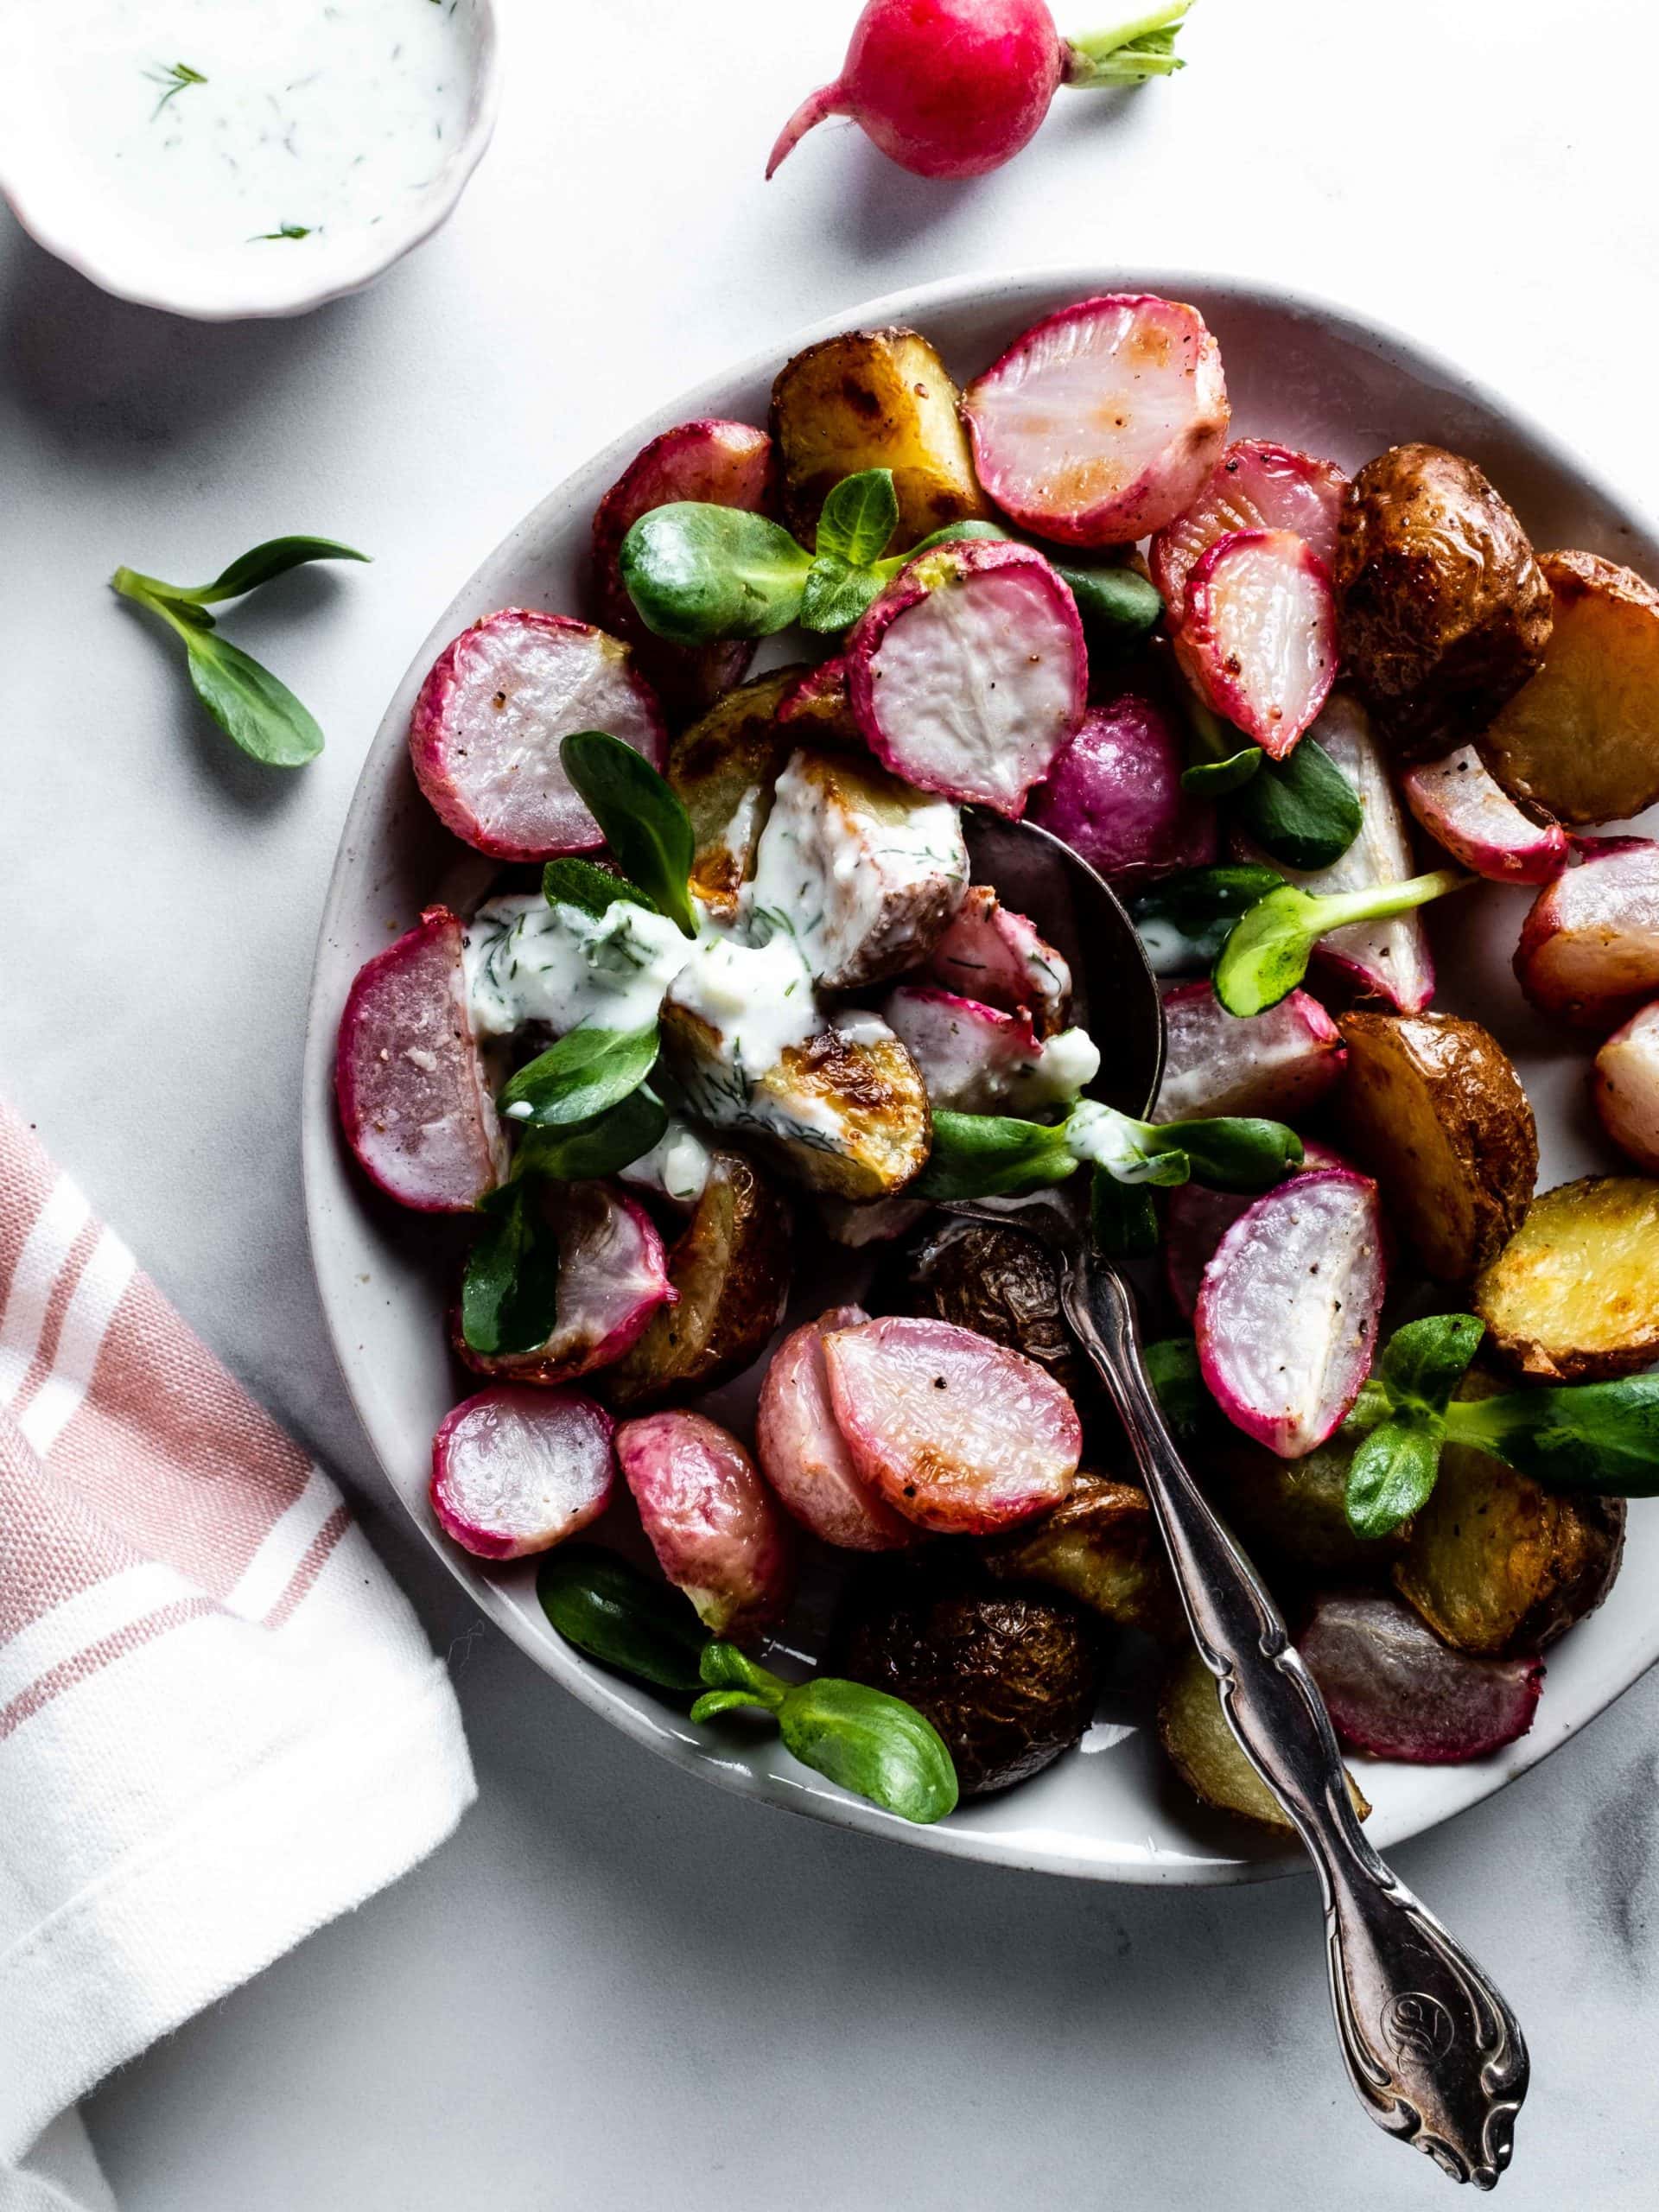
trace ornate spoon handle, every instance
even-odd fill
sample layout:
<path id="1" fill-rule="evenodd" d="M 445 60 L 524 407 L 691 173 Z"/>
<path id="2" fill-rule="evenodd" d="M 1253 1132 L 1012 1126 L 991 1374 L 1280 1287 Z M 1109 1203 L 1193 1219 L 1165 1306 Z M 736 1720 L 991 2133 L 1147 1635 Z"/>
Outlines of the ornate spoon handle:
<path id="1" fill-rule="evenodd" d="M 1332 2003 L 1344 2056 L 1355 2088 L 1376 2124 L 1424 2151 L 1456 2179 L 1492 2189 L 1511 2157 L 1514 2122 L 1529 2083 L 1528 2052 L 1516 2017 L 1483 1972 L 1378 1856 L 1358 1826 L 1325 1706 L 1294 1648 L 1274 1602 L 1200 1493 L 1170 1436 L 1142 1367 L 1132 1296 L 1110 1269 L 1091 1264 L 1073 1239 L 1060 1258 L 1067 1315 L 1118 1408 L 1146 1478 L 1200 1655 L 1218 1681 L 1224 1709 L 1242 1746 L 1300 1833 L 1321 1878 Z"/>

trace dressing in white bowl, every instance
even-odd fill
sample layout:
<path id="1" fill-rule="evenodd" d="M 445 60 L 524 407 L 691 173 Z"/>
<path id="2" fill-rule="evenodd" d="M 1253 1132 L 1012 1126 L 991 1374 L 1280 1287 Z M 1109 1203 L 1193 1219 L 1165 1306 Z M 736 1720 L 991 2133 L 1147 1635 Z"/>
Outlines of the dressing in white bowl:
<path id="1" fill-rule="evenodd" d="M 492 0 L 54 0 L 0 10 L 0 183 L 18 217 L 41 243 L 111 291 L 188 315 L 213 318 L 296 313 L 370 281 L 447 215 L 486 143 L 493 118 L 494 32 Z"/>

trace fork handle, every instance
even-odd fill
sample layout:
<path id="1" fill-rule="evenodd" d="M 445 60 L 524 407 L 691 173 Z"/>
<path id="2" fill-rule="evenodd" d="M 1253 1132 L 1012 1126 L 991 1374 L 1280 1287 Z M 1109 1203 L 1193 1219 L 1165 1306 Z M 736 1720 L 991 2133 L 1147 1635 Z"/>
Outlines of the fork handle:
<path id="1" fill-rule="evenodd" d="M 1063 1292 L 1068 1319 L 1120 1414 L 1144 1476 L 1199 1652 L 1217 1681 L 1223 1709 L 1242 1747 L 1300 1834 L 1321 1878 L 1331 1990 L 1338 2035 L 1352 2083 L 1374 2121 L 1428 2154 L 1455 2179 L 1492 2189 L 1511 2157 L 1515 2119 L 1526 2092 L 1529 2066 L 1522 2030 L 1507 2004 L 1483 1972 L 1380 1858 L 1360 1828 L 1325 1701 L 1288 1639 L 1283 1619 L 1254 1571 L 1204 1498 L 1171 1436 L 1143 1368 L 1133 1296 L 1122 1278 L 1076 1249 L 1065 1255 Z"/>

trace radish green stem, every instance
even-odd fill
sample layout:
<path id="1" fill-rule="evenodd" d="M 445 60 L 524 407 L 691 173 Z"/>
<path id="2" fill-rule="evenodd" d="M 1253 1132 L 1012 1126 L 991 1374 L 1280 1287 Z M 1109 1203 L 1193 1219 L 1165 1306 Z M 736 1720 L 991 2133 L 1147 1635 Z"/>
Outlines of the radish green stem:
<path id="1" fill-rule="evenodd" d="M 1090 89 L 1137 83 L 1154 76 L 1173 74 L 1186 65 L 1171 51 L 1177 29 L 1189 11 L 1192 0 L 1168 0 L 1168 4 L 1143 12 L 1109 29 L 1067 41 L 1065 82 L 1075 89 Z"/>

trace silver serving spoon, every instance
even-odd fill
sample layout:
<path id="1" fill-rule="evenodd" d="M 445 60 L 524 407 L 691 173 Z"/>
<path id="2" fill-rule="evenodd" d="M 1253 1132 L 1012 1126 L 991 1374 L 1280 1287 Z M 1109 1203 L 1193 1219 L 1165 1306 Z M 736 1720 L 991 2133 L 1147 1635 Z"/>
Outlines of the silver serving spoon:
<path id="1" fill-rule="evenodd" d="M 1425 2152 L 1454 2178 L 1491 2190 L 1511 2158 L 1514 2121 L 1529 2085 L 1529 2057 L 1518 2022 L 1492 1982 L 1377 1855 L 1356 1818 L 1327 1711 L 1262 1581 L 1202 1496 L 1172 1439 L 1143 1369 L 1132 1291 L 1092 1248 L 1078 1179 L 1027 1199 L 955 1204 L 947 1211 L 1032 1232 L 1056 1263 L 1067 1319 L 1120 1414 L 1149 1493 L 1200 1656 L 1217 1679 L 1223 1707 L 1239 1744 L 1300 1835 L 1321 1880 L 1330 1983 L 1339 2040 L 1354 2087 L 1375 2123 Z M 992 885 L 1006 906 L 1027 916 L 1072 966 L 1075 1016 L 1101 1045 L 1103 1065 L 1091 1094 L 1138 1119 L 1148 1116 L 1162 1077 L 1166 1039 L 1160 993 L 1128 916 L 1101 877 L 1067 847 L 1037 828 L 974 813 L 967 823 L 973 882 Z"/>

